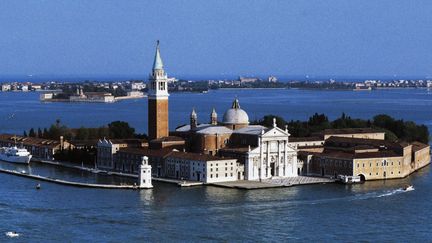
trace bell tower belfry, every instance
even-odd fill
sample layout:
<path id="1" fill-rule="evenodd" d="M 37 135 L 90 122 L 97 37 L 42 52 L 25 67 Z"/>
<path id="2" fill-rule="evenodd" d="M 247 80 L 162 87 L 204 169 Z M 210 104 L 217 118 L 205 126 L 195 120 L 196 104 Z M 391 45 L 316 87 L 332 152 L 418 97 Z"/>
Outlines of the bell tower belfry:
<path id="1" fill-rule="evenodd" d="M 168 90 L 168 83 L 167 76 L 164 71 L 162 59 L 160 53 L 159 45 L 159 41 L 157 41 L 156 51 L 153 65 L 152 72 L 149 77 L 148 88 L 148 132 L 149 140 L 151 140 L 169 136 L 168 103 L 168 99 L 169 95 Z"/>

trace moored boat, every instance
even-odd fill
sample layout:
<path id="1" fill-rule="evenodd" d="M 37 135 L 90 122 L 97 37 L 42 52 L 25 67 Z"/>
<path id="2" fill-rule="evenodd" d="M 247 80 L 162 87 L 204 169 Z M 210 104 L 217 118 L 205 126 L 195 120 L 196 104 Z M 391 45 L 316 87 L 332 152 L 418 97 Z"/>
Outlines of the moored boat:
<path id="1" fill-rule="evenodd" d="M 32 156 L 25 148 L 19 148 L 15 146 L 11 146 L 13 147 L 4 147 L 0 148 L 0 160 L 12 163 L 29 164 L 30 160 L 31 160 Z"/>

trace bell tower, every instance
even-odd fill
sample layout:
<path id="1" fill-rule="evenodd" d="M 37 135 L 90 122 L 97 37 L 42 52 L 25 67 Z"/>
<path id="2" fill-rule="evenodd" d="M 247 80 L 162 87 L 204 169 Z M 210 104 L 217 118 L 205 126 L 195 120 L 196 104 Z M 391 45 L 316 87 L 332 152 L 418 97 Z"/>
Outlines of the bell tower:
<path id="1" fill-rule="evenodd" d="M 159 41 L 157 41 L 156 51 L 153 65 L 152 72 L 149 77 L 148 88 L 148 135 L 150 140 L 151 140 L 169 136 L 168 103 L 168 83 L 167 76 L 164 71 L 163 67 L 163 63 L 161 58 L 159 46 Z"/>

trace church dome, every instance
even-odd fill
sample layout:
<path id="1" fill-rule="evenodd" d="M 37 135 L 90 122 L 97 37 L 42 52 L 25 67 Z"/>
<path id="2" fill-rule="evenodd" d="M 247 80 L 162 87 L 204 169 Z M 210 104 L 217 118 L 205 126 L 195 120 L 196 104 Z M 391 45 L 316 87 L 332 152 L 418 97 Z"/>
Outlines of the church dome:
<path id="1" fill-rule="evenodd" d="M 226 124 L 249 124 L 249 118 L 246 112 L 242 109 L 240 107 L 238 99 L 235 99 L 231 108 L 227 110 L 223 116 L 223 123 Z"/>

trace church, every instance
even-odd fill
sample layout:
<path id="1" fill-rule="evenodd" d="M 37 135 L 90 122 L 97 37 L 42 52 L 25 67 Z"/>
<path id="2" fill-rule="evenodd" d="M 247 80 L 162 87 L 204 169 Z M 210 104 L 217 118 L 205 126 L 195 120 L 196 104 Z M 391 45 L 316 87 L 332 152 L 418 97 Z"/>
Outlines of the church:
<path id="1" fill-rule="evenodd" d="M 287 128 L 283 129 L 278 128 L 275 120 L 272 127 L 266 127 L 258 125 L 250 125 L 248 113 L 240 107 L 240 102 L 236 97 L 220 121 L 215 108 L 210 112 L 209 123 L 199 123 L 197 114 L 193 108 L 190 114 L 190 124 L 179 127 L 173 131 L 169 131 L 169 102 L 168 79 L 165 73 L 158 40 L 152 70 L 149 76 L 148 89 L 148 143 L 144 145 L 125 141 L 118 143 L 104 139 L 99 141 L 97 163 L 100 168 L 133 174 L 140 170 L 143 156 L 146 156 L 151 170 L 152 176 L 179 179 L 201 181 L 205 183 L 241 180 L 260 180 L 275 177 L 293 177 L 298 175 L 297 166 L 297 150 L 295 145 L 289 143 L 289 134 Z"/>
<path id="2" fill-rule="evenodd" d="M 244 166 L 244 176 L 238 177 L 247 180 L 253 180 L 268 179 L 274 177 L 290 177 L 297 176 L 297 151 L 295 147 L 289 143 L 289 134 L 287 129 L 284 130 L 277 127 L 275 119 L 272 127 L 268 128 L 260 125 L 250 125 L 248 115 L 246 111 L 241 109 L 239 100 L 235 98 L 230 108 L 226 110 L 221 121 L 218 120 L 218 116 L 214 108 L 209 115 L 209 123 L 198 123 L 198 116 L 194 109 L 192 111 L 190 115 L 190 124 L 179 127 L 171 134 L 181 137 L 186 141 L 186 149 L 191 152 L 206 154 L 224 157 L 236 158 L 240 164 Z"/>

